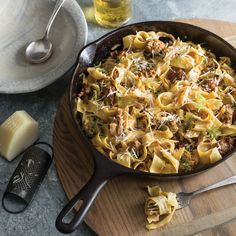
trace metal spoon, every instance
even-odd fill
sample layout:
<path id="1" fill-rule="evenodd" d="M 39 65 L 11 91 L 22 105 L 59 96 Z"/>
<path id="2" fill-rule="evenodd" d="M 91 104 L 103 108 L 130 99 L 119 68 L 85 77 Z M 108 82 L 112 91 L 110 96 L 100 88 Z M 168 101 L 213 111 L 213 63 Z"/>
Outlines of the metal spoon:
<path id="1" fill-rule="evenodd" d="M 51 56 L 52 52 L 52 44 L 50 40 L 49 39 L 49 32 L 51 28 L 53 22 L 56 16 L 65 0 L 59 0 L 57 1 L 52 14 L 47 25 L 43 38 L 37 40 L 30 43 L 27 47 L 25 52 L 26 58 L 29 62 L 34 63 L 41 63 L 45 61 Z"/>

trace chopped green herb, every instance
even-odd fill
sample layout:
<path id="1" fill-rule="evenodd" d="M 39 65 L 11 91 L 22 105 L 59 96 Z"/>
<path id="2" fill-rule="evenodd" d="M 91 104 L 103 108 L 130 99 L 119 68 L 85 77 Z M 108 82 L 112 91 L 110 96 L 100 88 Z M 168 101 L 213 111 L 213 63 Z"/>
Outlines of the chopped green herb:
<path id="1" fill-rule="evenodd" d="M 180 160 L 180 170 L 183 172 L 187 172 L 192 170 L 192 164 L 191 157 L 188 155 L 184 155 Z"/>
<path id="2" fill-rule="evenodd" d="M 156 52 L 152 52 L 152 57 L 158 59 L 159 60 L 164 58 L 165 57 L 165 53 L 163 51 L 159 52 L 155 51 Z"/>
<path id="3" fill-rule="evenodd" d="M 196 102 L 194 104 L 195 107 L 199 109 L 202 109 L 204 106 L 206 102 L 206 100 L 201 94 L 197 93 L 196 98 Z"/>
<path id="4" fill-rule="evenodd" d="M 106 74 L 106 72 L 105 68 L 98 68 L 101 73 Z"/>
<path id="5" fill-rule="evenodd" d="M 221 133 L 218 127 L 212 126 L 211 128 L 207 130 L 208 134 L 208 136 L 211 140 L 216 139 L 218 138 Z"/>
<path id="6" fill-rule="evenodd" d="M 184 127 L 184 132 L 188 131 L 186 130 L 191 130 L 194 126 L 193 118 L 191 117 L 190 117 L 184 122 L 183 129 Z"/>
<path id="7" fill-rule="evenodd" d="M 198 83 L 200 85 L 204 84 L 206 80 L 202 79 L 203 80 L 199 80 Z"/>
<path id="8" fill-rule="evenodd" d="M 196 108 L 200 110 L 201 109 L 204 107 L 202 104 L 197 103 L 193 103 L 193 104 Z"/>
<path id="9" fill-rule="evenodd" d="M 98 98 L 98 94 L 96 90 L 93 90 L 93 92 L 91 98 L 92 101 L 96 101 Z"/>
<path id="10" fill-rule="evenodd" d="M 192 154 L 194 150 L 188 151 L 185 149 L 184 153 L 180 160 L 180 164 L 179 169 L 180 172 L 186 172 L 190 171 L 194 169 L 198 162 L 196 159 L 197 158 L 194 158 Z"/>
<path id="11" fill-rule="evenodd" d="M 185 144 L 185 149 L 190 152 L 192 151 L 193 147 L 193 145 L 191 144 L 187 144 L 186 146 Z"/>
<path id="12" fill-rule="evenodd" d="M 204 103 L 205 103 L 206 99 L 199 93 L 197 93 L 196 98 L 197 102 Z"/>

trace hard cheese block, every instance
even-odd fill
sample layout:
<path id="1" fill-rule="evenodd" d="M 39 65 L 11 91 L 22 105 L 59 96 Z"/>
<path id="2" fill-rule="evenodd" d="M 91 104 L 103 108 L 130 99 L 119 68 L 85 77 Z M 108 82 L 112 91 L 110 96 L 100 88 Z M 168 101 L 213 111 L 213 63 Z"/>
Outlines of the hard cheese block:
<path id="1" fill-rule="evenodd" d="M 0 127 L 0 154 L 10 161 L 12 160 L 19 154 L 32 144 L 38 139 L 39 135 L 39 131 L 38 124 L 27 112 L 23 111 L 17 111 L 11 115 Z"/>

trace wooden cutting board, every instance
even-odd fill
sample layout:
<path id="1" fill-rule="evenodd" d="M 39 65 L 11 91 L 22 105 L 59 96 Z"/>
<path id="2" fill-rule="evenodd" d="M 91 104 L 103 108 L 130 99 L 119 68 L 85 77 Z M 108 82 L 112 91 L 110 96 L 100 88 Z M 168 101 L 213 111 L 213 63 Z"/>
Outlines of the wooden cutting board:
<path id="1" fill-rule="evenodd" d="M 184 191 L 192 191 L 211 184 L 236 174 L 236 154 L 222 164 L 200 175 L 181 180 L 160 182 L 154 179 L 146 179 L 127 177 L 125 176 L 116 178 L 111 181 L 103 188 L 86 217 L 85 221 L 94 231 L 103 236 L 118 235 L 126 236 L 127 235 L 173 235 L 177 236 L 192 235 L 236 235 L 236 185 L 227 186 L 198 196 L 193 199 L 190 206 L 176 212 L 171 222 L 166 226 L 161 229 L 148 232 L 145 228 L 145 224 L 144 203 L 147 196 L 145 188 L 148 185 L 159 185 L 166 191 L 171 191 L 175 192 Z M 81 188 L 88 180 L 92 173 L 93 165 L 93 161 L 81 143 L 80 137 L 76 133 L 72 125 L 72 121 L 70 116 L 68 102 L 68 94 L 66 93 L 62 99 L 58 110 L 56 116 L 54 127 L 54 135 L 53 139 L 55 152 L 55 162 L 59 178 L 68 198 L 71 199 Z M 223 37 L 228 37 L 229 40 L 234 41 L 232 35 L 236 35 L 236 24 L 226 22 L 211 20 L 185 19 L 180 21 L 194 24 L 214 32 Z"/>

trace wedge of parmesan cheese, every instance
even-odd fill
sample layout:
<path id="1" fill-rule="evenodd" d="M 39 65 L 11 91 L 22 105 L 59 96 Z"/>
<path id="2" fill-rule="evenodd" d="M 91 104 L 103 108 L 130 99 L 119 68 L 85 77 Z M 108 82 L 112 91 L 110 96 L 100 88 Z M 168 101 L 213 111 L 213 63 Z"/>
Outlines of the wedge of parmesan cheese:
<path id="1" fill-rule="evenodd" d="M 9 161 L 11 161 L 19 154 L 31 145 L 38 139 L 39 135 L 39 131 L 38 124 L 27 112 L 23 111 L 17 111 L 11 115 L 7 120 L 0 125 L 0 154 L 4 157 Z"/>

